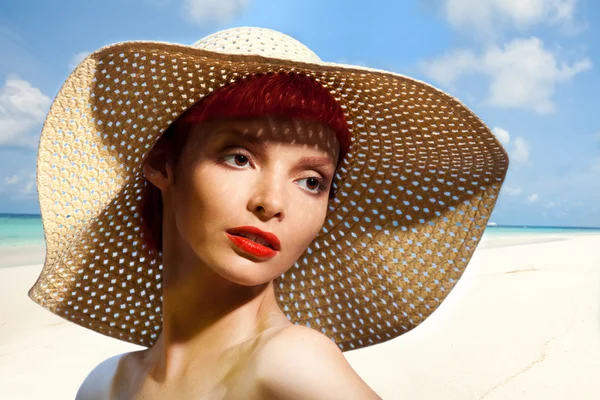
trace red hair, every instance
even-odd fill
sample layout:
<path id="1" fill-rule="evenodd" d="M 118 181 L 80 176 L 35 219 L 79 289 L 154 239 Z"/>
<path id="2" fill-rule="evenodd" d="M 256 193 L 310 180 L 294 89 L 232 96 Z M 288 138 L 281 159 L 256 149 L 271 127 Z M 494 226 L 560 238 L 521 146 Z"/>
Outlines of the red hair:
<path id="1" fill-rule="evenodd" d="M 184 146 L 191 128 L 208 120 L 224 118 L 231 119 L 238 119 L 268 116 L 317 121 L 327 125 L 335 131 L 340 145 L 340 154 L 337 162 L 343 159 L 350 146 L 350 134 L 343 110 L 332 94 L 312 78 L 295 73 L 272 73 L 253 75 L 216 90 L 191 107 L 168 128 L 159 140 L 170 140 L 174 163 L 178 159 Z M 147 181 L 141 199 L 141 206 L 143 241 L 151 250 L 162 251 L 162 216 L 163 210 L 160 190 Z M 330 198 L 335 193 L 331 189 Z"/>

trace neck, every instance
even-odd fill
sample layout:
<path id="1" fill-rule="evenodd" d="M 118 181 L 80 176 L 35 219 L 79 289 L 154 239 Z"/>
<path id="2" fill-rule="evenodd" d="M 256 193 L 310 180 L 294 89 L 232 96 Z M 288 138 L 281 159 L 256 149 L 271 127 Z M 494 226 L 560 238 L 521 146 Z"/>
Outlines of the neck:
<path id="1" fill-rule="evenodd" d="M 157 342 L 149 351 L 151 365 L 150 376 L 155 380 L 161 382 L 184 375 L 193 363 L 208 365 L 229 349 L 233 348 L 255 337 L 270 327 L 289 324 L 277 304 L 272 281 L 258 286 L 245 286 L 234 283 L 216 274 L 209 266 L 203 265 L 192 251 L 179 240 L 164 243 L 163 260 L 163 287 L 162 332 Z"/>

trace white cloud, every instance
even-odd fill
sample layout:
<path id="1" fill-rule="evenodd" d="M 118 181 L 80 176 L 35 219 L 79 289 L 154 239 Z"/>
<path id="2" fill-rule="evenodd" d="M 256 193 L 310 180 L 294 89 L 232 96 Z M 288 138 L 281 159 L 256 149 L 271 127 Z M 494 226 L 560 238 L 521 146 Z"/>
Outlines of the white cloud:
<path id="1" fill-rule="evenodd" d="M 547 202 L 544 206 L 546 208 L 553 208 L 557 206 L 556 202 L 552 201 L 551 202 Z"/>
<path id="2" fill-rule="evenodd" d="M 51 99 L 36 88 L 31 86 L 29 82 L 15 78 L 9 78 L 0 89 L 0 147 L 5 146 L 11 146 L 33 148 L 37 146 L 38 138 L 37 134 L 33 135 L 29 133 L 32 128 L 43 121 L 50 105 Z"/>
<path id="3" fill-rule="evenodd" d="M 551 99 L 554 93 L 556 84 L 567 81 L 576 75 L 591 68 L 593 63 L 588 59 L 580 60 L 571 65 L 563 63 L 559 66 L 555 55 L 545 49 L 542 41 L 536 37 L 527 39 L 516 39 L 506 45 L 504 49 L 495 48 L 487 52 L 482 58 L 483 66 L 491 78 L 489 103 L 497 106 L 530 109 L 540 114 L 550 113 L 554 111 L 554 104 Z"/>
<path id="4" fill-rule="evenodd" d="M 87 51 L 83 51 L 73 55 L 69 63 L 69 69 L 73 70 L 80 63 L 91 53 Z"/>
<path id="5" fill-rule="evenodd" d="M 471 50 L 457 50 L 436 59 L 423 63 L 422 68 L 426 75 L 446 86 L 452 86 L 463 76 L 478 74 L 483 75 L 489 78 L 489 90 L 487 102 L 494 106 L 505 108 L 519 108 L 533 111 L 539 114 L 547 114 L 554 111 L 555 105 L 552 99 L 557 84 L 566 82 L 578 74 L 592 68 L 592 62 L 587 58 L 576 61 L 571 64 L 559 60 L 557 55 L 544 48 L 544 44 L 538 37 L 514 39 L 503 47 L 493 46 L 479 55 Z"/>
<path id="6" fill-rule="evenodd" d="M 503 192 L 510 196 L 516 196 L 522 193 L 522 188 L 520 187 L 513 188 L 513 187 L 506 186 L 502 188 L 502 190 Z"/>
<path id="7" fill-rule="evenodd" d="M 29 180 L 22 188 L 22 193 L 26 195 L 29 195 L 34 193 L 36 189 L 36 184 L 35 180 Z"/>
<path id="8" fill-rule="evenodd" d="M 455 50 L 437 58 L 435 60 L 422 63 L 422 69 L 428 77 L 446 86 L 450 86 L 460 79 L 463 75 L 477 72 L 481 69 L 479 57 L 471 50 Z"/>
<path id="9" fill-rule="evenodd" d="M 37 196 L 36 177 L 36 173 L 24 170 L 22 170 L 14 175 L 4 178 L 4 185 L 0 187 L 0 192 L 4 198 L 5 197 L 16 199 L 32 199 Z"/>
<path id="10" fill-rule="evenodd" d="M 20 178 L 18 175 L 14 175 L 10 177 L 5 177 L 5 182 L 7 185 L 11 185 L 16 184 L 20 182 Z"/>
<path id="11" fill-rule="evenodd" d="M 512 26 L 520 29 L 528 28 L 542 23 L 556 25 L 573 26 L 574 13 L 577 0 L 443 0 L 443 13 L 453 27 L 470 32 L 476 31 L 487 36 L 493 36 L 499 30 L 507 26 Z"/>
<path id="12" fill-rule="evenodd" d="M 511 157 L 516 161 L 520 162 L 525 163 L 529 161 L 530 150 L 529 149 L 529 144 L 521 137 L 515 138 L 514 146 L 511 152 Z"/>
<path id="13" fill-rule="evenodd" d="M 510 135 L 508 131 L 500 127 L 494 127 L 492 130 L 494 134 L 495 134 L 502 144 L 506 145 L 509 143 L 510 139 Z"/>
<path id="14" fill-rule="evenodd" d="M 499 140 L 504 146 L 509 154 L 510 161 L 516 161 L 522 163 L 526 163 L 529 161 L 530 151 L 529 145 L 527 141 L 522 137 L 517 137 L 509 147 L 510 139 L 510 133 L 506 129 L 496 126 L 492 130 Z"/>
<path id="15" fill-rule="evenodd" d="M 533 203 L 537 202 L 539 198 L 538 194 L 534 193 L 535 194 L 530 195 L 527 199 L 528 202 Z"/>
<path id="16" fill-rule="evenodd" d="M 215 23 L 225 22 L 235 17 L 246 7 L 248 0 L 184 0 L 183 4 L 184 10 L 184 15 L 193 22 L 198 23 Z"/>

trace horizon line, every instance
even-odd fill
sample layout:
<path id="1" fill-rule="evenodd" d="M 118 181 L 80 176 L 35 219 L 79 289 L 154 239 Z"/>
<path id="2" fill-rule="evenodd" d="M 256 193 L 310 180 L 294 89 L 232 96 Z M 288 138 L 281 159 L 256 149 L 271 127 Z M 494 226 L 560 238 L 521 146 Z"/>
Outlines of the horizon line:
<path id="1" fill-rule="evenodd" d="M 498 224 L 496 225 L 486 225 L 486 229 L 489 228 L 495 228 L 499 227 L 510 228 L 556 228 L 567 229 L 571 228 L 575 229 L 600 229 L 600 226 L 572 226 L 550 225 L 541 225 L 519 224 Z M 18 216 L 41 217 L 41 214 L 31 213 L 6 213 L 0 212 L 0 216 Z"/>

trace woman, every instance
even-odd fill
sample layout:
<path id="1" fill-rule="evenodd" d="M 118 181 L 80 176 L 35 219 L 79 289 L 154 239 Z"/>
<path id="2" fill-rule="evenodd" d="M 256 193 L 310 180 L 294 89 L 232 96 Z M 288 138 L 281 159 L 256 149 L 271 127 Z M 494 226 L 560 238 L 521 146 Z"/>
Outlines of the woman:
<path id="1" fill-rule="evenodd" d="M 99 50 L 84 61 L 68 79 L 51 108 L 41 139 L 38 166 L 40 200 L 48 250 L 44 270 L 30 294 L 33 299 L 58 314 L 101 333 L 149 347 L 145 350 L 116 357 L 99 365 L 83 383 L 77 398 L 213 398 L 242 399 L 379 398 L 347 364 L 341 352 L 388 340 L 414 328 L 438 306 L 460 277 L 485 227 L 509 164 L 504 150 L 487 128 L 462 104 L 423 83 L 388 73 L 322 63 L 309 49 L 283 34 L 254 27 L 219 32 L 190 47 L 166 44 L 123 43 Z"/>

